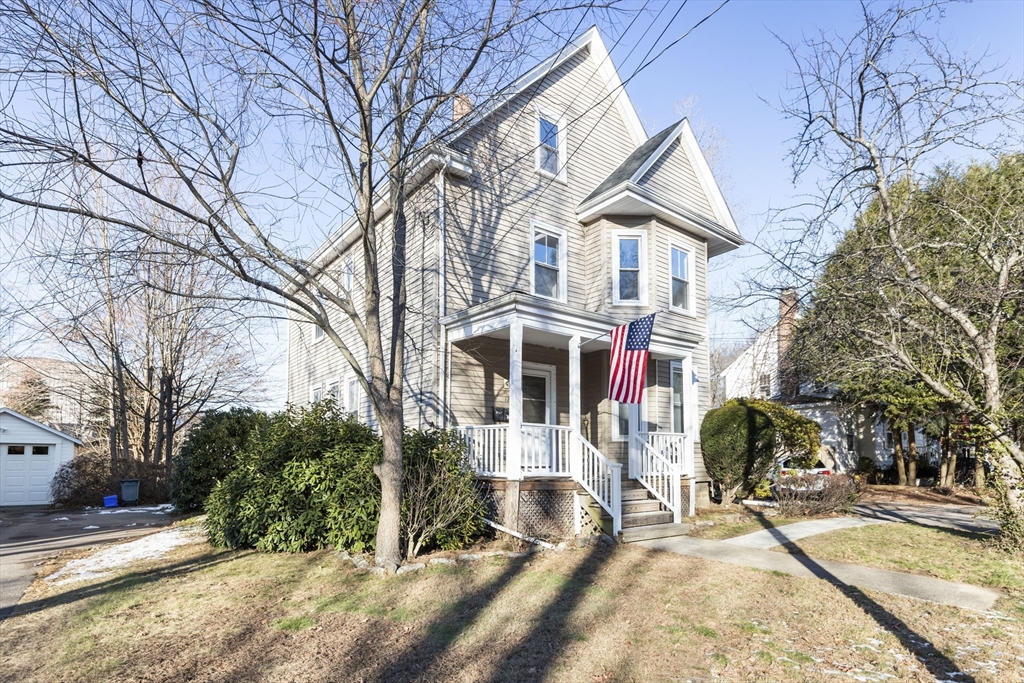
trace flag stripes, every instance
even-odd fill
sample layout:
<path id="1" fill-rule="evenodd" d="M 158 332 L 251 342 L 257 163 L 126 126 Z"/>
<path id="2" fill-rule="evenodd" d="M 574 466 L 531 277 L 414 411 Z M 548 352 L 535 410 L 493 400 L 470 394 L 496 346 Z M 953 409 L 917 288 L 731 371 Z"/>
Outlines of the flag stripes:
<path id="1" fill-rule="evenodd" d="M 646 383 L 646 370 L 649 357 L 649 347 L 655 314 L 646 317 L 618 327 L 611 332 L 611 358 L 609 396 L 612 400 L 632 404 L 640 404 Z"/>

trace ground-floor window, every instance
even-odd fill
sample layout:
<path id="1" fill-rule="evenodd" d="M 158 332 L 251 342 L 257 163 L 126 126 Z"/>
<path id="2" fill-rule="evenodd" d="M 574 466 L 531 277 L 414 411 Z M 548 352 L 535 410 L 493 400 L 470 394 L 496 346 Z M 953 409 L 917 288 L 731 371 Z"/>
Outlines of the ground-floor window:
<path id="1" fill-rule="evenodd" d="M 684 406 L 686 393 L 685 389 L 683 369 L 681 360 L 677 361 L 673 361 L 671 365 L 671 399 L 672 431 L 676 433 L 681 433 L 685 431 L 685 421 L 684 423 L 685 411 Z"/>

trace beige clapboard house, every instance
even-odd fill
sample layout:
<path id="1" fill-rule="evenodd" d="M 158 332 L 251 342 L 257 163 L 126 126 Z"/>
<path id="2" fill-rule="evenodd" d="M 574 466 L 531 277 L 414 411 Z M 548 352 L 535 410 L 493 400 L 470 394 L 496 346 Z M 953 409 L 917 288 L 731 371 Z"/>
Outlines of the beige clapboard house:
<path id="1" fill-rule="evenodd" d="M 569 534 L 594 520 L 625 540 L 671 534 L 708 488 L 697 439 L 700 420 L 708 406 L 707 259 L 736 248 L 743 242 L 686 119 L 648 137 L 595 28 L 591 30 L 517 81 L 502 96 L 471 110 L 459 134 L 425 156 L 414 177 L 409 244 L 406 425 L 410 427 L 448 426 L 466 438 L 470 461 L 483 482 L 496 520 L 527 534 Z M 372 423 L 368 402 L 335 346 L 311 325 L 294 321 L 289 325 L 288 398 L 294 404 L 330 397 Z M 646 392 L 641 406 L 616 405 L 608 399 L 610 329 L 656 311 Z M 359 294 L 360 260 L 354 248 L 355 225 L 345 225 L 315 254 Z"/>

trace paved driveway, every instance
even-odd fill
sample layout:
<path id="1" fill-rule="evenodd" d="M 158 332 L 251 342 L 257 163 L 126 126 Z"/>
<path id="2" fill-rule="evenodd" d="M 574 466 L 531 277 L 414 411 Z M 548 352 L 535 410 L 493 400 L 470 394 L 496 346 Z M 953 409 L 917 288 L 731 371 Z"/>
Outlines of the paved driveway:
<path id="1" fill-rule="evenodd" d="M 99 544 L 143 535 L 173 522 L 165 507 L 152 507 L 141 506 L 130 508 L 97 509 L 71 511 L 61 510 L 55 511 L 37 507 L 0 507 L 0 619 L 5 618 L 35 577 L 40 563 L 64 550 L 85 548 Z"/>
<path id="2" fill-rule="evenodd" d="M 878 520 L 913 523 L 928 526 L 943 527 L 978 534 L 994 534 L 998 532 L 998 522 L 991 518 L 992 511 L 982 507 L 957 505 L 922 504 L 912 503 L 859 503 L 851 509 L 854 514 Z"/>

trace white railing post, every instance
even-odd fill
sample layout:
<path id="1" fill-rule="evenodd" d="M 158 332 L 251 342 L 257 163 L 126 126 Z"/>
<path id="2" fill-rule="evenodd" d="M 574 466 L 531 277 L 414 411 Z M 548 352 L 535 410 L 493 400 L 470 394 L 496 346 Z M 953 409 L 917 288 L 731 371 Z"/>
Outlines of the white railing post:
<path id="1" fill-rule="evenodd" d="M 627 440 L 628 446 L 628 477 L 634 479 L 640 476 L 638 458 L 640 457 L 640 453 L 635 442 L 640 430 L 640 408 L 639 404 L 629 404 L 629 435 Z"/>
<path id="2" fill-rule="evenodd" d="M 622 465 L 619 463 L 613 463 L 609 468 L 611 479 L 611 489 L 610 494 L 612 510 L 613 530 L 613 537 L 617 537 L 621 530 L 622 505 L 621 486 L 621 475 Z"/>
<path id="3" fill-rule="evenodd" d="M 569 341 L 569 422 L 571 433 L 569 437 L 569 449 L 570 471 L 574 480 L 579 481 L 582 474 L 582 444 L 579 439 L 581 435 L 581 385 L 580 350 L 581 336 L 578 334 L 571 337 Z"/>
<path id="4" fill-rule="evenodd" d="M 688 516 L 691 517 L 695 516 L 695 478 L 691 475 L 689 479 L 689 489 L 688 512 Z"/>
<path id="5" fill-rule="evenodd" d="M 670 488 L 671 486 L 673 505 L 673 521 L 677 524 L 681 523 L 681 506 L 680 502 L 681 494 L 681 478 L 678 466 L 673 466 L 671 472 L 671 478 Z"/>
<path id="6" fill-rule="evenodd" d="M 506 475 L 508 480 L 522 480 L 522 378 L 523 360 L 522 356 L 523 328 L 522 323 L 518 318 L 514 318 L 510 326 L 510 333 L 509 347 L 510 355 L 509 378 L 509 403 L 508 430 L 506 442 Z"/>

